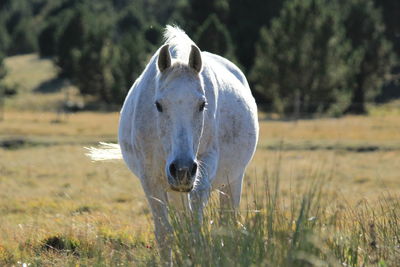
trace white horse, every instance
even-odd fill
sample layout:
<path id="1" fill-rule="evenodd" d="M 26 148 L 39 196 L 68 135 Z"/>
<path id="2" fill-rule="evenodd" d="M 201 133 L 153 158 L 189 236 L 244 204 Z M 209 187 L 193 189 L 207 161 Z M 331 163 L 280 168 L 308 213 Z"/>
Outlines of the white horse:
<path id="1" fill-rule="evenodd" d="M 167 26 L 164 35 L 166 42 L 153 56 L 140 77 L 135 81 L 126 98 L 122 108 L 119 126 L 119 145 L 125 162 L 129 168 L 140 180 L 153 214 L 156 238 L 161 250 L 162 256 L 168 257 L 168 234 L 171 229 L 168 221 L 167 204 L 178 210 L 190 210 L 202 215 L 202 209 L 207 203 L 211 189 L 220 189 L 221 208 L 238 207 L 240 201 L 244 172 L 255 151 L 258 135 L 257 107 L 245 76 L 234 64 L 224 58 L 208 52 L 202 52 L 186 34 L 177 27 Z M 101 149 L 92 149 L 91 156 L 96 160 L 118 158 L 118 147 L 106 145 Z"/>

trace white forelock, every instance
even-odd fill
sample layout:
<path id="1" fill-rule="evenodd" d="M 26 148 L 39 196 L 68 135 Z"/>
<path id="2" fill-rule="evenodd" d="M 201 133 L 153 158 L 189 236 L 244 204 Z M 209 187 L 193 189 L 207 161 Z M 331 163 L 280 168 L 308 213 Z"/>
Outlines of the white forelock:
<path id="1" fill-rule="evenodd" d="M 171 26 L 172 25 L 167 25 L 164 32 L 164 36 L 165 44 L 169 44 L 170 45 L 170 49 L 171 55 L 173 58 L 182 59 L 180 60 L 186 61 L 190 52 L 191 48 L 191 44 L 197 46 L 190 38 L 182 29 L 175 25 Z"/>

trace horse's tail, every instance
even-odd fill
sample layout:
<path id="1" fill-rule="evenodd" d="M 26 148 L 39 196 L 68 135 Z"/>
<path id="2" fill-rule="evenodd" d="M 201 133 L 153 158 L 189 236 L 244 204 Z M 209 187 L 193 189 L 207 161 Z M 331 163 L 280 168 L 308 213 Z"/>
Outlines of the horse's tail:
<path id="1" fill-rule="evenodd" d="M 89 157 L 94 161 L 118 160 L 122 159 L 122 155 L 121 150 L 119 144 L 100 142 L 98 147 L 84 147 L 89 151 L 85 154 Z"/>

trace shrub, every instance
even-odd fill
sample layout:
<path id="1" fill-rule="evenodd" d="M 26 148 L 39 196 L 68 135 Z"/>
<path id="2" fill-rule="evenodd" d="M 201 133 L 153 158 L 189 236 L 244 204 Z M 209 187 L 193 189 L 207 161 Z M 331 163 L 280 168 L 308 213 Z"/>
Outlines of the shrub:
<path id="1" fill-rule="evenodd" d="M 373 0 L 354 0 L 350 1 L 344 1 L 342 8 L 345 17 L 344 22 L 347 39 L 351 41 L 352 52 L 355 56 L 356 64 L 353 75 L 351 78 L 351 84 L 352 92 L 351 105 L 348 107 L 347 112 L 361 114 L 366 112 L 366 102 L 373 100 L 375 96 L 379 93 L 384 83 L 390 76 L 390 72 L 394 64 L 394 54 L 392 48 L 392 44 L 385 38 L 385 26 L 382 19 L 381 11 L 375 7 Z"/>
<path id="2" fill-rule="evenodd" d="M 214 53 L 222 56 L 233 57 L 233 53 L 232 42 L 229 33 L 224 25 L 223 25 L 215 14 L 211 14 L 204 22 L 199 28 L 196 34 L 194 39 L 197 40 L 197 44 L 200 48 L 202 50 Z"/>
<path id="3" fill-rule="evenodd" d="M 255 64 L 251 74 L 251 79 L 256 85 L 256 90 L 262 93 L 267 99 L 274 110 L 280 113 L 297 115 L 304 113 L 328 112 L 333 109 L 337 112 L 343 112 L 349 100 L 350 95 L 347 89 L 348 78 L 352 70 L 351 62 L 348 57 L 350 50 L 350 44 L 345 38 L 343 25 L 340 19 L 340 11 L 337 5 L 329 1 L 319 0 L 295 0 L 286 2 L 279 17 L 273 20 L 270 28 L 262 28 L 261 33 L 261 38 L 257 46 Z M 339 106 L 339 101 L 346 104 Z"/>

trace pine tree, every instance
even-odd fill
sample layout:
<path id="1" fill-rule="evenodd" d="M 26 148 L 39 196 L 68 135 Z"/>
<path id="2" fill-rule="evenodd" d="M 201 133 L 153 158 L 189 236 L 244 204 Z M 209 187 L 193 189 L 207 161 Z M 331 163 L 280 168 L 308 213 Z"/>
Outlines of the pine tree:
<path id="1" fill-rule="evenodd" d="M 74 66 L 76 66 L 76 62 L 74 62 L 75 57 L 71 54 L 74 49 L 78 49 L 78 50 L 84 46 L 85 30 L 85 26 L 83 9 L 81 8 L 70 12 L 74 14 L 69 16 L 70 18 L 61 32 L 60 36 L 57 39 L 56 51 L 57 55 L 56 60 L 57 65 L 61 68 L 61 76 L 68 78 L 73 78 L 74 74 Z"/>
<path id="2" fill-rule="evenodd" d="M 6 69 L 4 63 L 4 55 L 2 51 L 0 51 L 0 88 L 3 89 L 2 82 L 2 81 L 6 75 Z"/>
<path id="3" fill-rule="evenodd" d="M 295 0 L 286 2 L 279 17 L 274 19 L 270 27 L 262 29 L 260 40 L 257 46 L 255 65 L 250 78 L 256 85 L 256 90 L 262 93 L 277 112 L 288 114 L 326 112 L 339 113 L 344 110 L 349 100 L 349 94 L 346 89 L 349 72 L 351 71 L 351 65 L 347 58 L 349 54 L 349 43 L 345 40 L 344 31 L 340 19 L 340 11 L 336 5 L 326 0 Z"/>
<path id="4" fill-rule="evenodd" d="M 192 36 L 198 31 L 199 25 L 202 25 L 207 19 L 210 15 L 215 14 L 223 24 L 226 24 L 228 19 L 229 13 L 229 2 L 226 0 L 188 0 L 181 8 L 182 17 L 179 22 L 184 26 L 184 28 L 189 35 Z"/>
<path id="5" fill-rule="evenodd" d="M 99 100 L 108 104 L 122 103 L 130 87 L 143 70 L 148 49 L 153 46 L 145 40 L 144 30 L 141 29 L 142 22 L 140 17 L 135 18 L 135 13 L 129 12 L 122 17 L 123 22 L 118 23 L 114 20 L 109 18 L 113 11 L 106 9 L 99 13 L 85 12 L 85 23 L 83 45 L 78 49 L 71 50 L 74 71 L 72 79 L 79 89 L 82 94 L 95 96 Z M 128 30 L 130 24 L 132 26 L 137 25 Z"/>
<path id="6" fill-rule="evenodd" d="M 32 23 L 32 19 L 28 18 L 24 18 L 19 22 L 11 36 L 13 45 L 9 46 L 8 53 L 10 55 L 30 53 L 37 51 L 37 39 L 36 30 L 30 29 Z"/>
<path id="7" fill-rule="evenodd" d="M 261 28 L 265 26 L 269 27 L 272 19 L 278 16 L 284 1 L 280 0 L 253 0 L 249 1 L 245 0 L 229 0 L 229 18 L 226 27 L 228 28 L 234 44 L 235 54 L 236 57 L 242 66 L 245 73 L 249 73 L 254 63 L 256 48 L 255 43 L 259 41 Z"/>
<path id="8" fill-rule="evenodd" d="M 197 42 L 197 44 L 200 48 L 202 50 L 218 54 L 219 55 L 227 57 L 233 57 L 232 41 L 226 28 L 219 20 L 215 14 L 211 14 L 207 19 L 199 28 L 194 38 Z"/>
<path id="9" fill-rule="evenodd" d="M 9 50 L 8 49 L 10 42 L 10 38 L 6 29 L 4 26 L 4 22 L 0 19 L 0 53 L 2 52 L 4 53 Z M 0 12 L 0 16 L 2 15 Z"/>
<path id="10" fill-rule="evenodd" d="M 398 55 L 397 63 L 398 67 L 400 64 L 399 60 L 400 56 L 400 1 L 396 0 L 374 0 L 376 7 L 380 8 L 382 12 L 382 18 L 385 24 L 386 29 L 385 34 L 388 40 L 389 40 L 393 43 L 394 51 Z"/>
<path id="11" fill-rule="evenodd" d="M 112 74 L 112 63 L 114 59 L 115 51 L 112 41 L 112 29 L 113 23 L 108 20 L 105 13 L 95 13 L 88 10 L 84 9 L 81 23 L 85 26 L 82 33 L 82 47 L 74 47 L 69 51 L 71 58 L 73 72 L 72 77 L 73 82 L 77 85 L 81 93 L 87 95 L 92 95 L 96 96 L 101 100 L 111 104 L 113 96 L 109 90 L 114 82 L 114 78 Z M 77 20 L 79 23 L 81 20 Z"/>
<path id="12" fill-rule="evenodd" d="M 55 55 L 56 53 L 56 41 L 57 25 L 54 21 L 53 23 L 48 23 L 48 25 L 40 32 L 38 36 L 38 40 L 39 52 L 41 57 L 50 57 Z"/>
<path id="13" fill-rule="evenodd" d="M 394 64 L 394 56 L 391 43 L 385 38 L 385 29 L 380 10 L 375 7 L 372 0 L 352 0 L 343 2 L 343 10 L 346 10 L 344 23 L 347 37 L 351 42 L 352 50 L 357 57 L 357 63 L 356 72 L 352 81 L 352 95 L 351 104 L 346 112 L 360 114 L 366 113 L 366 102 L 372 100 L 379 92 L 387 79 Z"/>
<path id="14" fill-rule="evenodd" d="M 5 92 L 5 88 L 2 81 L 6 74 L 6 71 L 3 60 L 4 60 L 3 52 L 1 50 L 0 52 L 0 121 L 2 121 L 4 116 L 4 108 Z"/>

